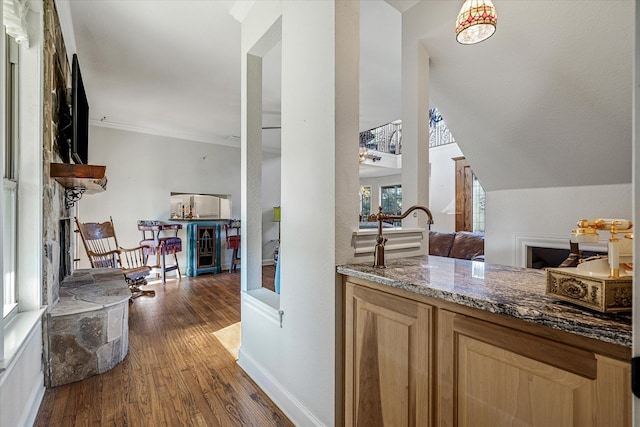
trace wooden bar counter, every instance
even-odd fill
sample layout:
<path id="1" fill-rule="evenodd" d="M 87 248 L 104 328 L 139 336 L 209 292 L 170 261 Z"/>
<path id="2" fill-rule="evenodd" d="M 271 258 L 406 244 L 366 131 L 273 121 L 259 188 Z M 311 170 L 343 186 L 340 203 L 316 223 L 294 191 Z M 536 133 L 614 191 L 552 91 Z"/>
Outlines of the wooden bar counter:
<path id="1" fill-rule="evenodd" d="M 545 296 L 545 272 L 431 256 L 388 261 L 386 269 L 377 269 L 368 264 L 339 265 L 337 272 L 343 275 L 344 290 L 345 382 L 345 426 L 631 426 L 630 362 L 631 356 L 631 315 L 604 315 Z"/>

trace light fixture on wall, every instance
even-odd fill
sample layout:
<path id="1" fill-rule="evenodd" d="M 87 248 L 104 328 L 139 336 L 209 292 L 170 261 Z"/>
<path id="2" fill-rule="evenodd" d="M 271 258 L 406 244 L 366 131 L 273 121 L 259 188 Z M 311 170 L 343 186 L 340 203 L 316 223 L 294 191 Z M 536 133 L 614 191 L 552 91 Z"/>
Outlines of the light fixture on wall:
<path id="1" fill-rule="evenodd" d="M 374 163 L 377 161 L 381 160 L 381 156 L 369 154 L 368 151 L 366 147 L 361 145 L 359 149 L 359 162 L 360 164 L 364 163 L 368 160 L 370 160 Z"/>
<path id="2" fill-rule="evenodd" d="M 458 15 L 456 22 L 456 40 L 462 44 L 474 44 L 485 40 L 493 35 L 496 31 L 497 17 L 496 9 L 491 0 L 466 0 L 463 5 Z"/>
<path id="3" fill-rule="evenodd" d="M 359 163 L 363 163 L 366 161 L 368 153 L 368 151 L 366 147 L 362 145 L 360 145 L 359 150 Z"/>

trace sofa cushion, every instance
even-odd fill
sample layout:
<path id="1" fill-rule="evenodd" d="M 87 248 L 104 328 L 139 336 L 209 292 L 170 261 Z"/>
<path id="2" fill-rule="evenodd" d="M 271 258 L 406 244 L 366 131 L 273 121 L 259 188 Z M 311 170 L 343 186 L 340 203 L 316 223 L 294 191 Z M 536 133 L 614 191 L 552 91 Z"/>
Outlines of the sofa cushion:
<path id="1" fill-rule="evenodd" d="M 451 232 L 429 231 L 429 255 L 448 257 L 455 238 L 456 234 L 455 232 Z"/>
<path id="2" fill-rule="evenodd" d="M 449 253 L 449 257 L 468 260 L 479 259 L 484 253 L 484 234 L 480 233 L 474 233 L 462 231 L 456 233 L 451 249 Z"/>

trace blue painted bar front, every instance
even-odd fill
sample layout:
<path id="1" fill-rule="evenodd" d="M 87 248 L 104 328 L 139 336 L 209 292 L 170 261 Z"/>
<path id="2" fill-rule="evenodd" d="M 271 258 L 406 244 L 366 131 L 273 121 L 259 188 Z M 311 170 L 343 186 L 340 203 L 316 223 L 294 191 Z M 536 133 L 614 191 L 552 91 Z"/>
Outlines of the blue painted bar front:
<path id="1" fill-rule="evenodd" d="M 215 222 L 199 222 L 191 222 L 187 224 L 187 264 L 186 275 L 192 277 L 207 273 L 221 273 L 221 254 L 220 225 Z"/>

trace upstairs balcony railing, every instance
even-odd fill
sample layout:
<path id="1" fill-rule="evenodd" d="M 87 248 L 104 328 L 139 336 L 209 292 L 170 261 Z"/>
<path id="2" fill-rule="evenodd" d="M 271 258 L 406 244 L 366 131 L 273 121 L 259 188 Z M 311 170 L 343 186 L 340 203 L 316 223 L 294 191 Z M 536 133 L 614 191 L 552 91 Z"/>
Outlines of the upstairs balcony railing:
<path id="1" fill-rule="evenodd" d="M 359 143 L 362 150 L 373 150 L 379 152 L 398 155 L 402 153 L 402 122 L 398 120 L 360 133 L 360 139 Z M 450 144 L 456 142 L 448 127 L 445 120 L 436 108 L 429 109 L 429 148 Z"/>
<path id="2" fill-rule="evenodd" d="M 429 110 L 429 148 L 450 144 L 455 142 L 455 140 L 443 117 L 437 108 L 434 107 Z"/>
<path id="3" fill-rule="evenodd" d="M 401 141 L 402 125 L 401 121 L 395 121 L 360 133 L 360 147 L 364 147 L 368 150 L 374 150 L 380 152 L 392 154 L 401 154 Z"/>

